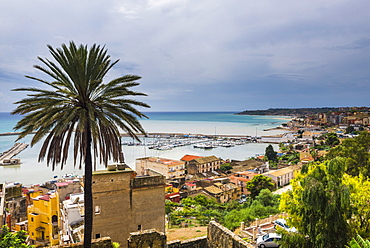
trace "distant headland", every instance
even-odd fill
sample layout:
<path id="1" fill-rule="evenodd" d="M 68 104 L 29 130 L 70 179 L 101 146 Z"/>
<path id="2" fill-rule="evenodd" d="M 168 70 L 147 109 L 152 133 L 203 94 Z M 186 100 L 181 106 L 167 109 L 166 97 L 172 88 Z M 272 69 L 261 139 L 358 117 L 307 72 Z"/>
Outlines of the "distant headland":
<path id="1" fill-rule="evenodd" d="M 288 116 L 308 116 L 316 114 L 332 112 L 369 112 L 370 108 L 368 107 L 323 107 L 319 108 L 270 108 L 266 110 L 246 110 L 242 112 L 238 113 L 235 114 L 237 115 L 265 115 Z"/>

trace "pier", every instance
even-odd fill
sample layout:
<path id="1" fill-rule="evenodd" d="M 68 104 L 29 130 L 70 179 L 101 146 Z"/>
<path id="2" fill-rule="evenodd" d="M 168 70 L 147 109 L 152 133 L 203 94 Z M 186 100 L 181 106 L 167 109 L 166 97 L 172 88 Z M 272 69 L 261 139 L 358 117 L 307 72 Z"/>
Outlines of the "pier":
<path id="1" fill-rule="evenodd" d="M 13 159 L 14 155 L 15 156 L 28 147 L 28 144 L 24 143 L 15 143 L 13 147 L 7 151 L 1 154 L 0 159 L 0 165 L 13 165 L 20 164 L 20 159 Z"/>

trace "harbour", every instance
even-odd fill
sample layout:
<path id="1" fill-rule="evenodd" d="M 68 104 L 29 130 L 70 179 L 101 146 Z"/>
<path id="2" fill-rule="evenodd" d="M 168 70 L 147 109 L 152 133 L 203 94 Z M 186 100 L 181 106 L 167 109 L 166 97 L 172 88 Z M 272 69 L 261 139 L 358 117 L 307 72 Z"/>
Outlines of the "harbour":
<path id="1" fill-rule="evenodd" d="M 289 121 L 287 118 L 281 119 L 275 116 L 242 116 L 231 113 L 199 113 L 147 113 L 150 119 L 143 119 L 141 123 L 147 134 L 138 136 L 140 143 L 122 133 L 122 149 L 126 165 L 134 169 L 137 158 L 146 157 L 161 157 L 178 160 L 186 154 L 201 156 L 209 156 L 214 155 L 223 159 L 243 160 L 264 153 L 267 144 L 262 142 L 265 136 L 281 134 L 283 130 L 262 131 Z M 73 151 L 71 146 L 68 159 L 62 170 L 59 165 L 53 170 L 48 166 L 45 160 L 39 160 L 38 156 L 41 149 L 43 140 L 28 147 L 15 157 L 22 159 L 20 164 L 0 166 L 0 182 L 20 182 L 26 185 L 38 184 L 56 177 L 59 178 L 66 174 L 84 175 L 83 164 L 79 170 L 79 163 L 75 163 L 73 159 Z M 8 133 L 0 137 L 0 151 L 5 151 L 12 147 L 18 137 L 12 131 L 19 117 L 4 113 L 0 117 L 0 133 Z M 156 141 L 161 142 L 167 140 L 175 146 L 168 149 L 159 150 L 154 148 L 150 149 L 150 145 L 154 145 Z M 206 149 L 193 146 L 203 142 L 216 142 L 225 144 Z M 30 145 L 33 135 L 29 135 L 18 141 Z M 194 144 L 181 145 L 175 143 L 180 141 L 184 142 L 193 140 Z M 104 169 L 105 165 L 101 164 L 97 160 L 96 170 Z M 233 146 L 225 142 L 238 142 L 239 139 L 242 143 Z M 255 142 L 251 140 L 254 136 L 262 137 Z M 277 150 L 277 144 L 273 144 Z"/>

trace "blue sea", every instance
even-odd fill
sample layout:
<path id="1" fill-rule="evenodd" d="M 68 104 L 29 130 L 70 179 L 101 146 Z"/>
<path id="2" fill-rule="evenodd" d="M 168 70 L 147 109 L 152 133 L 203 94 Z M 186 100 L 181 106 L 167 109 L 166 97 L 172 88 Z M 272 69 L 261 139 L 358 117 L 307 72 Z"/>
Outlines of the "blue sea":
<path id="1" fill-rule="evenodd" d="M 149 119 L 142 119 L 141 122 L 147 133 L 170 133 L 193 134 L 216 135 L 231 135 L 262 136 L 280 134 L 281 130 L 265 131 L 265 130 L 276 127 L 290 120 L 290 117 L 270 116 L 257 116 L 235 115 L 236 112 L 145 112 Z M 21 158 L 22 164 L 13 166 L 0 166 L 0 182 L 18 182 L 28 185 L 41 183 L 55 177 L 61 177 L 65 174 L 71 174 L 83 175 L 83 170 L 79 170 L 78 166 L 74 167 L 73 160 L 70 156 L 63 170 L 57 168 L 53 171 L 47 166 L 45 162 L 38 162 L 38 154 L 41 146 L 41 142 L 31 147 L 28 148 L 15 157 Z M 135 159 L 140 157 L 155 156 L 179 160 L 184 155 L 189 154 L 203 156 L 214 155 L 223 159 L 231 159 L 242 160 L 259 154 L 263 154 L 267 145 L 262 143 L 250 143 L 244 145 L 232 147 L 232 148 L 219 147 L 209 150 L 203 150 L 197 149 L 192 146 L 184 146 L 162 151 L 148 149 L 146 146 L 123 146 L 123 150 L 125 157 L 125 161 L 131 168 L 135 169 Z M 0 113 L 0 133 L 12 132 L 15 125 L 22 117 L 8 113 Z M 15 134 L 10 136 L 0 136 L 0 152 L 3 152 L 12 147 L 17 137 Z M 17 142 L 21 142 L 29 143 L 32 137 L 30 136 Z M 103 169 L 104 165 L 98 165 L 96 169 Z"/>

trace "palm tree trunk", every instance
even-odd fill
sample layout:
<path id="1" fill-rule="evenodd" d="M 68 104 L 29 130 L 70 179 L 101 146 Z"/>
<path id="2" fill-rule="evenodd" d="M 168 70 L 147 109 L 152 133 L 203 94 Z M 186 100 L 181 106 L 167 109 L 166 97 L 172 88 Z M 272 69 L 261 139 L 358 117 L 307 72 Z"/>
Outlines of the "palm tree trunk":
<path id="1" fill-rule="evenodd" d="M 91 246 L 92 233 L 93 221 L 93 208 L 92 185 L 92 165 L 91 144 L 92 140 L 91 135 L 91 131 L 89 125 L 86 128 L 86 141 L 85 166 L 84 189 L 84 205 L 85 211 L 84 222 L 84 248 L 90 248 Z"/>

